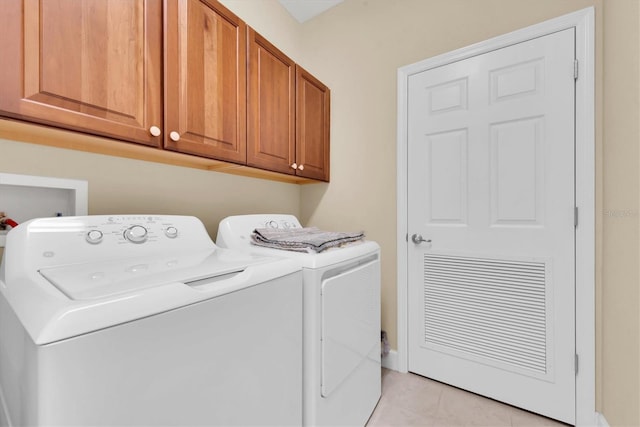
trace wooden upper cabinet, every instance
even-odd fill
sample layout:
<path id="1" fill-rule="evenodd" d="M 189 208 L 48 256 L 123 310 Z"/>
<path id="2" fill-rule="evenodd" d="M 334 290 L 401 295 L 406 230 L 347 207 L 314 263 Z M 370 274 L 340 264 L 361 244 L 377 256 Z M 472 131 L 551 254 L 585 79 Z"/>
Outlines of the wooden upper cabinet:
<path id="1" fill-rule="evenodd" d="M 165 55 L 165 147 L 172 150 L 238 163 L 246 162 L 246 24 L 216 1 L 196 0 L 166 0 Z"/>
<path id="2" fill-rule="evenodd" d="M 328 88 L 285 55 L 252 29 L 248 27 L 247 154 L 247 165 L 318 180 L 329 181 L 329 140 L 330 92 Z"/>
<path id="3" fill-rule="evenodd" d="M 297 170 L 291 167 L 295 161 L 295 63 L 265 39 L 252 29 L 248 27 L 248 66 L 247 117 L 247 165 L 294 175 Z"/>
<path id="4" fill-rule="evenodd" d="M 209 158 L 317 180 L 329 181 L 329 89 L 303 69 L 216 0 L 0 0 L 0 116 L 49 125 Z"/>
<path id="5" fill-rule="evenodd" d="M 152 125 L 162 130 L 162 3 L 158 0 L 3 0 L 0 16 L 0 110 L 3 115 L 155 146 L 161 146 L 162 136 L 153 136 L 150 132 Z"/>
<path id="6" fill-rule="evenodd" d="M 296 156 L 297 170 L 296 175 L 317 180 L 329 181 L 330 149 L 330 89 L 306 71 L 296 64 Z"/>

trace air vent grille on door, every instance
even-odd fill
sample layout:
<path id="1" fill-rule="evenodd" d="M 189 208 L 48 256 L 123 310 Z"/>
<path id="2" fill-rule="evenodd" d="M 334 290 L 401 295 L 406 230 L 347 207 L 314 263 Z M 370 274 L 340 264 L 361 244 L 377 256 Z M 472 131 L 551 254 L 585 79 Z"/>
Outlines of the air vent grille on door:
<path id="1" fill-rule="evenodd" d="M 506 365 L 543 374 L 547 373 L 546 360 L 546 301 L 545 292 L 546 268 L 544 262 L 518 261 L 424 254 L 424 337 L 426 345 L 434 344 L 442 350 L 452 350 L 457 356 L 469 357 L 473 360 L 483 360 L 499 365 Z"/>

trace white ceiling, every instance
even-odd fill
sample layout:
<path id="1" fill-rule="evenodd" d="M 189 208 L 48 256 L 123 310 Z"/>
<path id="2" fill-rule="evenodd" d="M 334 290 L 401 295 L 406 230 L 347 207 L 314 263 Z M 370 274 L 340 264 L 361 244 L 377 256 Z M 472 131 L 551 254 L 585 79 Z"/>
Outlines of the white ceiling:
<path id="1" fill-rule="evenodd" d="M 320 14 L 330 8 L 335 6 L 344 0 L 278 0 L 298 22 L 302 23 Z"/>

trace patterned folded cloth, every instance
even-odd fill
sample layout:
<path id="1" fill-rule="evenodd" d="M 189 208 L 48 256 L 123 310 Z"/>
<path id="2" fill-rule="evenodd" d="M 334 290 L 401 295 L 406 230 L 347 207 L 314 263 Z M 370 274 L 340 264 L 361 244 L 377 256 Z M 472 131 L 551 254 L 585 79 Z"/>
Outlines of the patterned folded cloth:
<path id="1" fill-rule="evenodd" d="M 364 232 L 352 233 L 323 231 L 315 227 L 309 227 L 307 228 L 297 228 L 285 230 L 266 228 L 255 229 L 251 237 L 254 245 L 286 250 L 311 253 L 324 251 L 328 249 L 363 240 L 364 236 Z"/>

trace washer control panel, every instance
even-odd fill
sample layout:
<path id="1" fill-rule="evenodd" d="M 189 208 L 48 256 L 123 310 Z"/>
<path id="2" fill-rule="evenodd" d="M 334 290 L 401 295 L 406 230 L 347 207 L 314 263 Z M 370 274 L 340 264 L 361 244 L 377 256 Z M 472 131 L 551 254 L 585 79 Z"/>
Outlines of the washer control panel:
<path id="1" fill-rule="evenodd" d="M 96 261 L 118 257 L 138 257 L 149 253 L 178 254 L 193 251 L 215 249 L 215 246 L 199 218 L 187 216 L 129 215 L 97 215 L 95 216 L 42 218 L 25 222 L 15 229 L 14 238 L 20 238 L 30 248 L 24 247 L 34 254 L 39 254 L 37 262 L 40 265 L 52 265 L 62 263 L 68 258 L 73 262 Z"/>
<path id="2" fill-rule="evenodd" d="M 163 238 L 176 239 L 180 236 L 179 230 L 181 226 L 176 222 L 176 217 L 144 216 L 101 216 L 93 218 L 96 221 L 88 221 L 86 225 L 85 240 L 92 245 L 100 244 L 108 240 L 119 243 L 143 244 L 157 242 Z"/>

